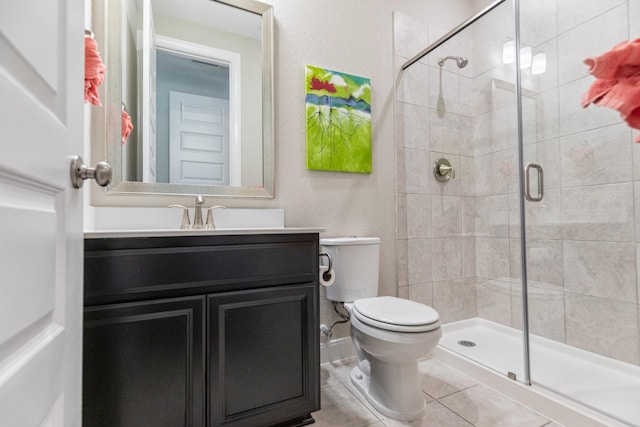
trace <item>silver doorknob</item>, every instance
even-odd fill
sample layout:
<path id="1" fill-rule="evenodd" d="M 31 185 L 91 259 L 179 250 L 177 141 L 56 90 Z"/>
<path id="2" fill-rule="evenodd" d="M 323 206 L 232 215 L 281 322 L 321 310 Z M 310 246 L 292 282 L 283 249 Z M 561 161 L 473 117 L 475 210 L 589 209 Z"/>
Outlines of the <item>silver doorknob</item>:
<path id="1" fill-rule="evenodd" d="M 74 156 L 71 161 L 70 171 L 71 179 L 74 188 L 82 188 L 85 179 L 95 179 L 97 184 L 103 187 L 107 186 L 111 182 L 112 172 L 110 165 L 105 162 L 98 162 L 95 168 L 89 168 L 84 164 L 83 159 L 79 156 Z"/>

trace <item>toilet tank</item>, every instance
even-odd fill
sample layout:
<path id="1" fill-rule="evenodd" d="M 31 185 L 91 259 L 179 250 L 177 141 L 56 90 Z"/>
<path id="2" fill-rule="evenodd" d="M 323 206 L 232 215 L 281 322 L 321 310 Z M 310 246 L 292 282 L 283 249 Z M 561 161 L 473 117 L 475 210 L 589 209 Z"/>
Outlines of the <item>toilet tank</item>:
<path id="1" fill-rule="evenodd" d="M 333 284 L 325 288 L 327 298 L 333 301 L 350 302 L 358 299 L 378 296 L 379 253 L 380 239 L 376 237 L 338 237 L 334 238 L 320 238 L 321 252 L 326 252 L 331 256 L 335 273 L 335 280 Z M 323 265 L 327 264 L 326 256 L 320 258 Z"/>

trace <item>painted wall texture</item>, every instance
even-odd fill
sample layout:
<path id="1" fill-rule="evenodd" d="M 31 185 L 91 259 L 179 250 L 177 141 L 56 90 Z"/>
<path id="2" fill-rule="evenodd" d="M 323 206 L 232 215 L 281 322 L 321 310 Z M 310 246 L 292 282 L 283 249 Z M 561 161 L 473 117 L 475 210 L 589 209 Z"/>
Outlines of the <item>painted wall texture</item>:
<path id="1" fill-rule="evenodd" d="M 268 0 L 274 6 L 276 57 L 276 196 L 271 205 L 285 208 L 287 227 L 319 226 L 327 230 L 321 236 L 341 236 L 345 235 L 376 236 L 381 237 L 380 294 L 397 295 L 395 252 L 395 196 L 394 101 L 393 20 L 393 11 L 398 10 L 427 22 L 437 22 L 450 29 L 471 14 L 471 7 L 468 1 L 445 2 L 427 1 L 351 1 L 295 2 L 280 0 Z M 370 78 L 372 87 L 371 101 L 372 119 L 372 171 L 371 175 L 309 171 L 305 166 L 304 67 L 307 64 Z M 321 289 L 321 323 L 334 322 L 331 305 L 325 300 Z M 348 335 L 348 327 L 334 330 L 334 337 Z M 427 46 L 420 46 L 416 52 Z"/>

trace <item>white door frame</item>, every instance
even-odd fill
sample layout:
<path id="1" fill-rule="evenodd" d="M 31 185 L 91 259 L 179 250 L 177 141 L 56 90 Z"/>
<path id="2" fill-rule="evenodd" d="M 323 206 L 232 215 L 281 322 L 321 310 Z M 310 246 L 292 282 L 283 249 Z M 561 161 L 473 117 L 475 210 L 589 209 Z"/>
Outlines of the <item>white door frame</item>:
<path id="1" fill-rule="evenodd" d="M 241 186 L 241 114 L 241 57 L 239 53 L 176 39 L 156 34 L 156 47 L 179 55 L 196 59 L 203 59 L 213 63 L 226 65 L 229 69 L 229 121 L 230 143 L 230 186 Z"/>
<path id="2" fill-rule="evenodd" d="M 141 104 L 142 110 L 142 156 L 143 182 L 156 183 L 157 154 L 156 143 L 157 126 L 156 93 L 156 39 L 151 0 L 143 0 L 142 56 L 141 82 L 142 90 L 142 100 Z"/>

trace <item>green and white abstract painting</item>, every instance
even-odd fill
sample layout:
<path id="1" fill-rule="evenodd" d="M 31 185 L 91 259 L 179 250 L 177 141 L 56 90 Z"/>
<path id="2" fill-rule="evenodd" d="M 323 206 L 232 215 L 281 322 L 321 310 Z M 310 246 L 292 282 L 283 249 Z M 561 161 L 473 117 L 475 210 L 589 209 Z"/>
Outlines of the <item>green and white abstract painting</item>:
<path id="1" fill-rule="evenodd" d="M 371 90 L 370 79 L 306 65 L 305 69 L 306 95 L 306 159 L 307 169 L 344 172 L 371 173 L 372 168 L 371 139 Z"/>

